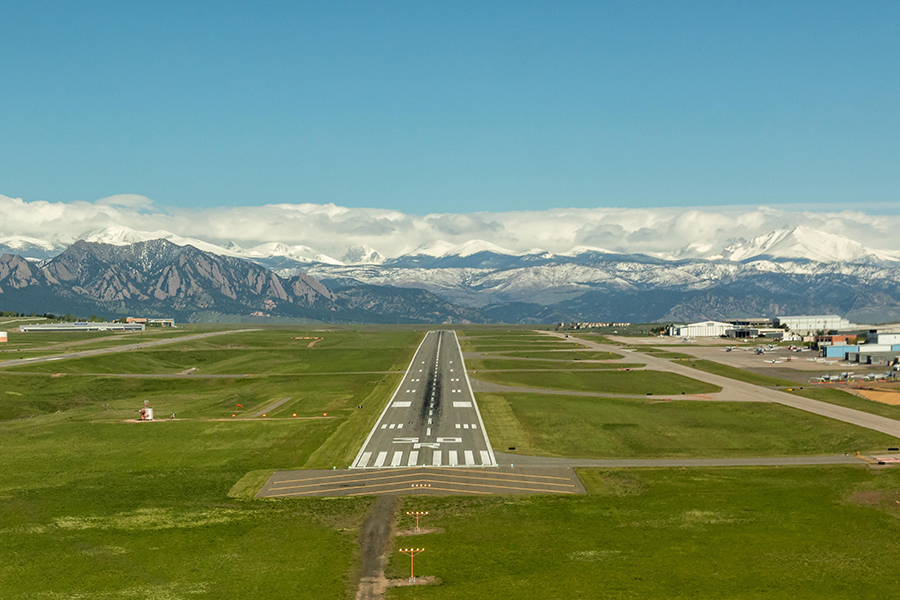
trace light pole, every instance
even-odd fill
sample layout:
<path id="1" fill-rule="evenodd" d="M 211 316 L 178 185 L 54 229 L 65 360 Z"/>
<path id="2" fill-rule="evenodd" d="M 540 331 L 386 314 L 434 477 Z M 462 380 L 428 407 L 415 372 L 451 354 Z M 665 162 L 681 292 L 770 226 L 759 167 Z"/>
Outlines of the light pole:
<path id="1" fill-rule="evenodd" d="M 409 555 L 411 559 L 411 569 L 410 582 L 415 582 L 414 573 L 414 556 L 423 552 L 425 550 L 421 548 L 408 548 L 406 549 L 399 549 L 399 552 Z"/>
<path id="2" fill-rule="evenodd" d="M 415 511 L 409 512 L 409 511 L 405 513 L 410 516 L 416 516 L 416 525 L 415 532 L 418 533 L 420 532 L 419 521 L 420 517 L 428 514 L 428 511 Z"/>

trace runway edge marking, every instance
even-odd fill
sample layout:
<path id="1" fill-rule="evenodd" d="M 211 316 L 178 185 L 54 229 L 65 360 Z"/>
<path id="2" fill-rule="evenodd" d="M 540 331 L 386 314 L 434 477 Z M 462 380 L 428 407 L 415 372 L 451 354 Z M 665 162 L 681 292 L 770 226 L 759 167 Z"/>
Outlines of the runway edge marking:
<path id="1" fill-rule="evenodd" d="M 431 331 L 425 333 L 425 335 L 416 350 L 411 360 L 407 369 L 393 394 L 373 427 L 370 431 L 355 459 L 349 468 L 360 468 L 356 466 L 361 457 L 363 452 L 389 409 L 403 385 L 410 372 L 421 349 Z"/>
<path id="2" fill-rule="evenodd" d="M 481 431 L 482 431 L 491 463 L 486 466 L 499 466 L 496 460 L 482 417 L 481 413 L 470 382 L 462 351 L 459 342 L 457 332 L 453 330 L 454 338 L 456 342 L 462 364 L 462 370 L 464 374 L 467 387 L 475 409 Z"/>

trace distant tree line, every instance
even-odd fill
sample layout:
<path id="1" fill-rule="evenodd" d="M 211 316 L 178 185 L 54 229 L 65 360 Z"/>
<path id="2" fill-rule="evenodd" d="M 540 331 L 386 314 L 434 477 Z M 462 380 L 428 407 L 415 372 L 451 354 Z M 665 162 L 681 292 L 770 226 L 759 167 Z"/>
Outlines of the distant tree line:
<path id="1" fill-rule="evenodd" d="M 0 317 L 21 317 L 42 318 L 56 322 L 107 322 L 106 318 L 92 315 L 88 318 L 76 316 L 68 313 L 62 316 L 49 313 L 45 313 L 41 314 L 33 312 L 29 313 L 10 311 L 0 311 Z M 124 322 L 123 318 L 120 322 Z"/>

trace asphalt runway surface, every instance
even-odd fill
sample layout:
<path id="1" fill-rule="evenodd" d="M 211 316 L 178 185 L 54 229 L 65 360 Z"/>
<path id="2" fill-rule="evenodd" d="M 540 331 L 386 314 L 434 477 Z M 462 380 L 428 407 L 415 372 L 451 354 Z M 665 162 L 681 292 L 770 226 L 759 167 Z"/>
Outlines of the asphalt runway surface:
<path id="1" fill-rule="evenodd" d="M 572 468 L 556 466 L 529 466 L 525 467 L 497 467 L 488 469 L 423 467 L 376 469 L 358 469 L 303 471 L 279 471 L 272 476 L 256 496 L 262 498 L 291 497 L 386 495 L 461 495 L 530 494 L 584 494 L 585 490 Z"/>
<path id="2" fill-rule="evenodd" d="M 429 331 L 421 342 L 403 379 L 358 453 L 351 467 L 355 469 L 426 466 L 433 467 L 486 467 L 497 466 L 466 372 L 455 331 Z"/>

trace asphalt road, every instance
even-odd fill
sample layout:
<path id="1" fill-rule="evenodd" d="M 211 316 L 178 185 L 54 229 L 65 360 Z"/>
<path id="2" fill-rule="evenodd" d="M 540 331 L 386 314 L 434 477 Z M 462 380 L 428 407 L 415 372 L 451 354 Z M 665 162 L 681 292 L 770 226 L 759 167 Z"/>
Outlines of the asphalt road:
<path id="1" fill-rule="evenodd" d="M 1 368 L 80 358 L 144 349 L 152 347 L 185 342 L 217 336 L 221 335 L 254 331 L 256 329 L 244 329 L 240 330 L 231 330 L 212 332 L 147 342 L 91 350 L 87 350 L 55 355 L 9 360 L 0 363 Z"/>
<path id="2" fill-rule="evenodd" d="M 429 331 L 416 352 L 399 386 L 360 450 L 351 468 L 411 467 L 415 466 L 450 467 L 472 467 L 497 466 L 466 372 L 456 333 L 452 331 Z"/>
<path id="3" fill-rule="evenodd" d="M 711 394 L 712 398 L 727 401 L 743 401 L 772 402 L 870 429 L 900 438 L 900 421 L 837 405 L 815 400 L 709 373 L 680 364 L 676 361 L 655 357 L 650 354 L 640 353 L 640 361 L 645 363 L 648 369 L 671 372 L 722 387 L 722 393 Z M 579 339 L 579 343 L 593 350 L 621 353 L 621 348 Z M 564 339 L 564 334 L 544 331 L 545 334 Z"/>

